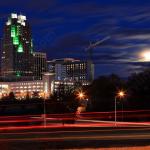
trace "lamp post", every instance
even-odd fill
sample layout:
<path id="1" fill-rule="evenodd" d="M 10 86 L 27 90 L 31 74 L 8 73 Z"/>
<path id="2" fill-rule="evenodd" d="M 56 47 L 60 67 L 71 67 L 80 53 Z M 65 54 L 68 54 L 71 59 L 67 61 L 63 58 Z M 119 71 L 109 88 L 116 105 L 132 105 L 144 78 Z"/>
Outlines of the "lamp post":
<path id="1" fill-rule="evenodd" d="M 44 94 L 44 106 L 43 104 L 44 109 L 44 113 L 43 117 L 44 121 L 44 127 L 46 127 L 46 111 L 45 98 L 45 92 Z"/>
<path id="2" fill-rule="evenodd" d="M 77 94 L 77 98 L 79 101 L 80 106 L 78 106 L 76 113 L 77 118 L 80 118 L 80 114 L 83 110 L 85 108 L 84 104 L 85 94 L 83 91 L 79 91 Z"/>
<path id="3" fill-rule="evenodd" d="M 117 124 L 117 109 L 116 111 L 117 103 L 117 97 L 122 98 L 125 96 L 125 92 L 124 91 L 120 91 L 116 94 L 115 99 L 115 127 Z"/>

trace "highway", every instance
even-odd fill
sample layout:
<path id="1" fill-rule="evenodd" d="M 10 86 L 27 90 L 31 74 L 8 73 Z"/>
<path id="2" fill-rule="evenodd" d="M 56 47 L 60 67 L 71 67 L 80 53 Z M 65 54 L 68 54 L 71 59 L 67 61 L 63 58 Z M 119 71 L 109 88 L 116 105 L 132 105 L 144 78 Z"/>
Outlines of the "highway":
<path id="1" fill-rule="evenodd" d="M 69 127 L 53 128 L 48 127 L 44 128 L 35 128 L 25 129 L 1 130 L 0 135 L 0 144 L 3 149 L 7 146 L 8 149 L 15 147 L 19 149 L 20 146 L 22 150 L 27 149 L 37 149 L 35 150 L 42 148 L 42 149 L 47 148 L 55 149 L 61 148 L 59 149 L 68 148 L 75 148 L 96 147 L 102 147 L 123 146 L 121 145 L 127 146 L 132 145 L 136 146 L 141 145 L 149 145 L 150 141 L 150 127 L 123 127 L 119 127 L 115 128 L 109 127 L 84 127 L 86 128 L 80 127 Z"/>
<path id="2" fill-rule="evenodd" d="M 6 150 L 16 149 L 27 150 L 34 149 L 38 150 L 45 149 L 53 149 L 76 148 L 94 148 L 120 146 L 125 145 L 123 146 L 137 145 L 135 146 L 146 145 L 150 145 L 150 122 L 117 122 L 117 126 L 115 126 L 114 121 L 103 121 L 91 119 L 79 119 L 73 124 L 67 124 L 69 123 L 62 124 L 62 118 L 55 117 L 51 118 L 53 116 L 48 116 L 46 119 L 46 126 L 44 126 L 43 121 L 44 123 L 43 116 L 36 115 L 34 116 L 29 115 L 27 116 L 13 116 L 0 117 L 0 141 L 1 149 Z"/>

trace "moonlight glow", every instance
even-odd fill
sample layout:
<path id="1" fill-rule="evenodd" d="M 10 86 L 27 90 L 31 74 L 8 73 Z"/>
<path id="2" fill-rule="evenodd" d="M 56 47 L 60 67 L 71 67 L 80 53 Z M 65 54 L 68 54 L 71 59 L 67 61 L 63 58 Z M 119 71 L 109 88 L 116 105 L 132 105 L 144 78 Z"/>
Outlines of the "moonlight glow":
<path id="1" fill-rule="evenodd" d="M 150 61 L 150 49 L 149 51 L 145 51 L 140 54 L 142 59 L 142 61 Z"/>

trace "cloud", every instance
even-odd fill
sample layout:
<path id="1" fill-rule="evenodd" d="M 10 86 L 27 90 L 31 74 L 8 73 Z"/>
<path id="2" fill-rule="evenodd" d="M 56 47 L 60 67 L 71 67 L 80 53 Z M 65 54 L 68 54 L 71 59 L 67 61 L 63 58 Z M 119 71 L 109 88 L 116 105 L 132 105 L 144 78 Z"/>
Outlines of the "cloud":
<path id="1" fill-rule="evenodd" d="M 137 61 L 137 57 L 136 52 L 150 46 L 150 28 L 149 30 L 150 22 L 150 1 L 145 0 L 139 1 L 141 0 L 108 0 L 102 1 L 96 0 L 90 1 L 92 0 L 71 0 L 73 1 L 65 0 L 61 1 L 57 0 L 28 0 L 24 1 L 16 0 L 6 0 L 0 2 L 0 20 L 2 23 L 5 17 L 7 20 L 7 15 L 12 11 L 17 12 L 25 14 L 32 27 L 32 31 L 34 40 L 35 50 L 42 50 L 46 52 L 50 58 L 59 57 L 74 57 L 84 59 L 88 58 L 84 48 L 88 47 L 89 43 L 98 41 L 102 39 L 106 36 L 112 36 L 109 40 L 105 41 L 93 49 L 93 58 L 96 64 L 114 64 L 113 67 L 117 64 L 125 64 L 127 69 L 132 70 L 136 69 L 137 70 L 148 66 L 143 66 L 146 64 L 132 63 Z M 3 29 L 2 24 L 0 24 L 0 28 Z M 122 70 L 120 66 L 116 68 L 121 70 Z M 116 69 L 111 70 L 116 71 Z"/>

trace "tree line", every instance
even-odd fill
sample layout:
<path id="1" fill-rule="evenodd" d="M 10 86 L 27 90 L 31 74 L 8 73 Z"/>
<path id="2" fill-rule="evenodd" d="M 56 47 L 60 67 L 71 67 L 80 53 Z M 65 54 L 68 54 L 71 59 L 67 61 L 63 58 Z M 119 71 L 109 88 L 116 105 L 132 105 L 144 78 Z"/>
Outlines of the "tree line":
<path id="1" fill-rule="evenodd" d="M 121 110 L 122 105 L 125 107 L 123 108 L 127 110 L 144 109 L 149 109 L 150 107 L 150 70 L 146 70 L 144 71 L 139 73 L 135 73 L 131 75 L 125 80 L 114 74 L 107 76 L 101 76 L 94 80 L 91 85 L 88 86 L 84 88 L 87 95 L 88 95 L 89 99 L 89 104 L 87 110 L 90 111 L 110 111 L 114 110 L 114 106 L 115 96 L 117 99 L 117 108 Z M 125 92 L 125 96 L 122 98 L 116 97 L 117 93 L 119 90 L 123 90 Z"/>

